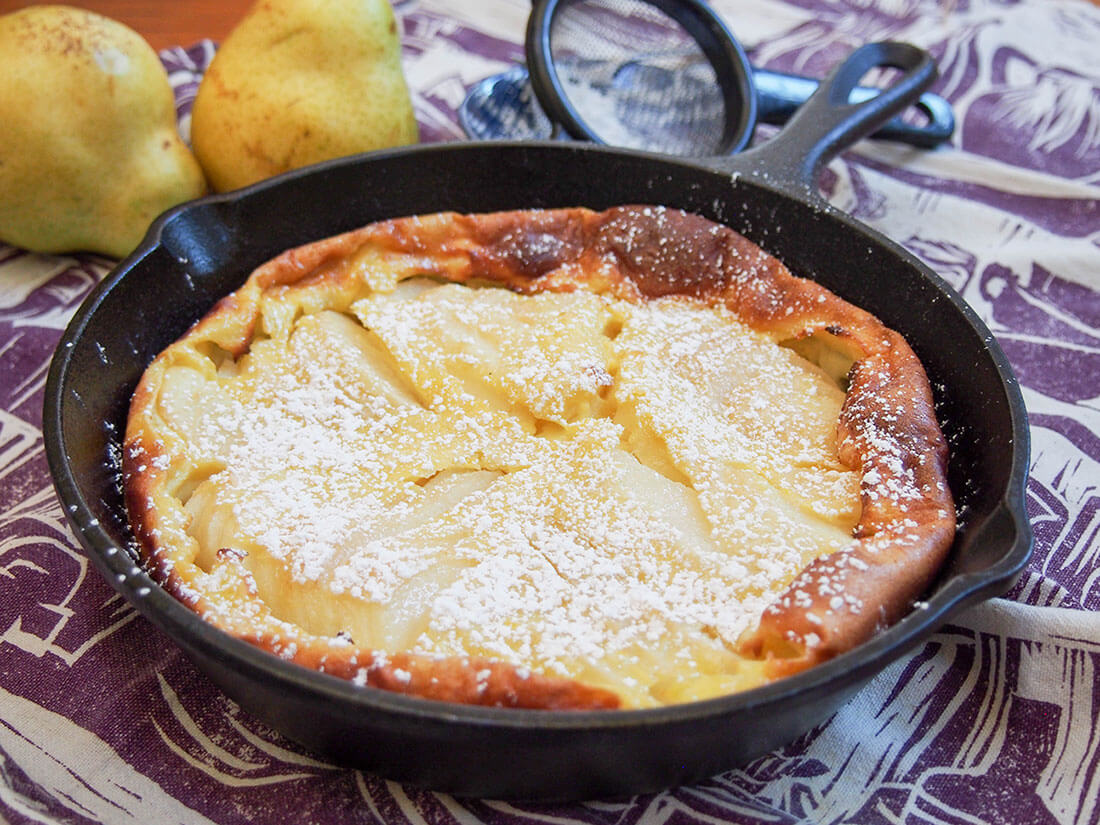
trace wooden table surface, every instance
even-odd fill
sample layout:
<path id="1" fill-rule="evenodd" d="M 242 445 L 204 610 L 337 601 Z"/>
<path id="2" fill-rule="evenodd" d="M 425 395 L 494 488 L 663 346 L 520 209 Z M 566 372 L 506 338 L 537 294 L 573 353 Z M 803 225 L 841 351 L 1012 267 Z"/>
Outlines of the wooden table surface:
<path id="1" fill-rule="evenodd" d="M 57 2 L 88 9 L 122 22 L 143 35 L 153 48 L 158 50 L 176 45 L 187 46 L 206 38 L 220 42 L 244 15 L 254 0 L 54 0 Z M 0 0 L 0 14 L 35 4 L 20 0 Z"/>
<path id="2" fill-rule="evenodd" d="M 206 37 L 220 43 L 255 0 L 55 0 L 95 11 L 124 23 L 143 35 L 155 50 L 177 45 L 188 46 Z M 0 14 L 30 5 L 26 0 L 0 0 Z M 1100 0 L 1086 0 L 1099 5 Z"/>

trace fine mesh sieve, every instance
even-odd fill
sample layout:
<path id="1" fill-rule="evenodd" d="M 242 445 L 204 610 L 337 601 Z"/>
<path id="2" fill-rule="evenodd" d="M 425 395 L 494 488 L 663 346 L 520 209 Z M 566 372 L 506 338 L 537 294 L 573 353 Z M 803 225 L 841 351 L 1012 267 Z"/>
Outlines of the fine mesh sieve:
<path id="1" fill-rule="evenodd" d="M 755 103 L 747 57 L 720 20 L 705 4 L 693 2 L 664 3 L 658 0 L 554 0 L 536 3 L 528 30 L 528 60 L 534 90 L 545 110 L 574 136 L 623 147 L 647 149 L 671 154 L 705 156 L 737 151 L 747 145 L 755 118 Z"/>
<path id="2" fill-rule="evenodd" d="M 751 67 L 743 49 L 719 16 L 702 0 L 535 0 L 527 28 L 526 49 L 530 85 L 549 118 L 573 137 L 605 144 L 686 156 L 708 157 L 739 151 L 750 143 L 756 122 L 782 123 L 818 88 L 817 80 Z M 908 119 L 895 118 L 875 135 L 929 148 L 951 137 L 955 123 L 949 103 L 936 95 L 923 94 Z M 860 102 L 878 93 L 878 89 L 857 87 L 849 102 Z"/>

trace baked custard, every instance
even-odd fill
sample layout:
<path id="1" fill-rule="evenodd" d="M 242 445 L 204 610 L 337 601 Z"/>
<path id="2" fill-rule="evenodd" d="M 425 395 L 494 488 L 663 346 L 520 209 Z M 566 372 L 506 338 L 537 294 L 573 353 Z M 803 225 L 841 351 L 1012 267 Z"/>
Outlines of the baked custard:
<path id="1" fill-rule="evenodd" d="M 124 451 L 124 482 L 130 521 L 144 564 L 164 587 L 214 625 L 286 659 L 366 685 L 434 699 L 529 709 L 647 707 L 702 699 L 751 688 L 812 666 L 862 642 L 909 610 L 939 568 L 954 535 L 954 507 L 945 479 L 946 450 L 922 366 L 900 335 L 818 285 L 798 276 L 736 232 L 689 213 L 635 205 L 598 212 L 576 209 L 468 215 L 448 213 L 386 221 L 286 252 L 262 267 L 149 366 L 132 400 Z"/>

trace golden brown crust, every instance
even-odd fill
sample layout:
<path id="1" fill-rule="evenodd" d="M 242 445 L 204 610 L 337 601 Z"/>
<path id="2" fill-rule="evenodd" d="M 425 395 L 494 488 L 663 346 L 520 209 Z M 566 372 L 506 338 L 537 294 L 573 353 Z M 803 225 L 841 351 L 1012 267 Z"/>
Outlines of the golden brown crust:
<path id="1" fill-rule="evenodd" d="M 694 215 L 662 208 L 628 206 L 597 213 L 582 209 L 508 212 L 483 215 L 442 214 L 385 221 L 286 252 L 257 269 L 244 287 L 221 301 L 188 335 L 208 340 L 235 358 L 247 350 L 255 333 L 264 290 L 310 290 L 327 306 L 342 310 L 353 298 L 358 281 L 375 270 L 402 277 L 428 275 L 455 282 L 493 282 L 523 293 L 587 289 L 633 300 L 680 294 L 729 308 L 743 323 L 782 342 L 826 341 L 853 361 L 837 435 L 840 461 L 861 473 L 862 512 L 850 548 L 813 562 L 737 643 L 742 656 L 765 660 L 771 679 L 797 672 L 854 647 L 903 615 L 932 579 L 951 545 L 955 513 L 946 481 L 946 446 L 933 412 L 931 392 L 920 363 L 903 339 L 869 315 L 811 281 L 795 277 L 777 260 L 735 232 Z M 312 639 L 309 644 L 287 643 L 291 630 L 265 614 L 234 618 L 225 605 L 246 602 L 251 576 L 231 553 L 220 553 L 213 574 L 225 587 L 214 593 L 197 593 L 177 571 L 158 537 L 174 526 L 162 521 L 174 512 L 157 501 L 171 467 L 171 452 L 145 430 L 132 412 L 123 456 L 126 499 L 133 530 L 146 565 L 172 594 L 231 633 L 300 664 L 377 687 L 441 700 L 517 707 L 606 708 L 619 704 L 613 693 L 496 662 L 402 654 L 385 656 L 347 644 Z M 155 361 L 135 392 L 132 411 L 147 406 L 160 375 Z"/>

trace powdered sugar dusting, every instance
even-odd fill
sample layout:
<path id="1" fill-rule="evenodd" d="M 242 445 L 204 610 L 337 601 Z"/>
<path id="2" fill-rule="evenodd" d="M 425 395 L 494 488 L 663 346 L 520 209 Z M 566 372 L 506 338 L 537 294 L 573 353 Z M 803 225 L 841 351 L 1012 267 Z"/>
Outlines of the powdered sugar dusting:
<path id="1" fill-rule="evenodd" d="M 727 311 L 673 298 L 637 304 L 583 292 L 522 296 L 500 289 L 426 285 L 366 296 L 351 307 L 356 317 L 323 312 L 298 318 L 287 338 L 258 340 L 248 355 L 215 377 L 185 367 L 166 385 L 164 415 L 186 438 L 193 465 L 210 467 L 187 502 L 200 546 L 238 548 L 274 614 L 309 631 L 383 650 L 483 656 L 615 688 L 639 705 L 693 691 L 692 679 L 750 679 L 731 651 L 736 639 L 812 558 L 847 546 L 858 511 L 857 479 L 836 460 L 835 421 L 844 395 L 820 371 L 737 322 Z M 200 396 L 215 415 L 194 416 L 183 401 Z"/>

